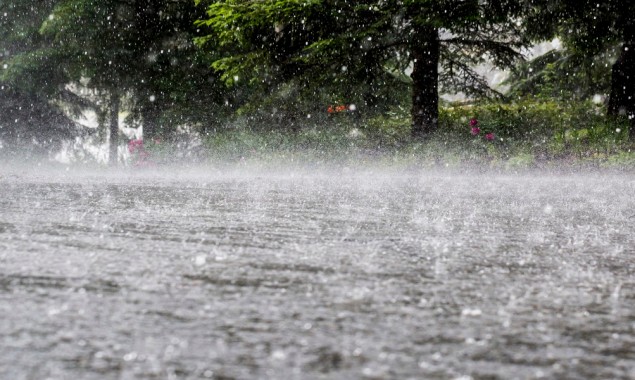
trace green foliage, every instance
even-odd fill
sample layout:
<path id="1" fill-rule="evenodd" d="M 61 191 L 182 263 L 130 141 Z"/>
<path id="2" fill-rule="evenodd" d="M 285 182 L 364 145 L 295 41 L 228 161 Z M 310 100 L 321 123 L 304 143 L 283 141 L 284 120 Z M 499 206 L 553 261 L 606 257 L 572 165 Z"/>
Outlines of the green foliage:
<path id="1" fill-rule="evenodd" d="M 275 145 L 295 154 L 305 149 L 320 155 L 369 153 L 424 157 L 434 162 L 455 163 L 485 158 L 492 162 L 507 162 L 509 167 L 537 166 L 541 160 L 566 157 L 615 156 L 616 151 L 630 149 L 626 138 L 629 128 L 626 122 L 604 118 L 602 108 L 586 101 L 590 96 L 611 92 L 610 65 L 625 49 L 618 50 L 618 44 L 634 40 L 635 10 L 630 2 L 611 0 L 600 4 L 586 0 L 479 1 L 475 0 L 409 1 L 281 0 L 244 1 L 138 0 L 16 0 L 0 2 L 0 46 L 1 122 L 4 129 L 17 130 L 10 120 L 52 120 L 65 125 L 54 105 L 71 104 L 78 109 L 93 107 L 103 119 L 107 94 L 119 92 L 132 121 L 143 123 L 146 137 L 168 133 L 187 123 L 208 134 L 213 147 L 248 152 Z M 475 96 L 497 96 L 472 68 L 489 60 L 504 68 L 517 64 L 518 50 L 530 39 L 538 40 L 559 36 L 567 47 L 518 66 L 510 79 L 512 104 L 492 101 L 459 106 L 442 107 L 439 120 L 441 128 L 428 142 L 413 143 L 409 132 L 413 124 L 408 110 L 418 95 L 411 91 L 415 47 L 427 44 L 429 35 L 438 36 L 441 44 L 439 72 L 442 92 L 460 91 Z M 483 131 L 496 134 L 494 142 L 469 135 L 469 119 L 477 118 Z M 72 94 L 67 85 L 77 83 L 97 91 L 97 102 Z M 327 113 L 327 107 L 355 104 L 356 112 Z M 437 75 L 428 70 L 427 79 Z"/>
<path id="2" fill-rule="evenodd" d="M 605 77 L 606 73 L 602 73 L 602 61 L 606 62 L 611 53 L 620 45 L 619 56 L 611 65 L 611 76 L 609 100 L 607 110 L 611 116 L 624 115 L 632 120 L 632 131 L 630 138 L 635 141 L 635 1 L 610 0 L 602 2 L 587 0 L 533 0 L 531 10 L 524 19 L 527 29 L 527 35 L 535 39 L 550 39 L 557 36 L 561 39 L 568 51 L 567 55 L 571 57 L 583 57 L 578 69 L 574 67 L 570 74 L 576 74 L 577 78 L 591 83 L 599 77 Z M 601 67 L 593 68 L 594 63 L 599 63 Z"/>
<path id="3" fill-rule="evenodd" d="M 9 156 L 29 154 L 46 155 L 60 148 L 63 140 L 71 138 L 78 133 L 77 125 L 51 103 L 62 90 L 67 78 L 57 61 L 58 51 L 51 47 L 51 42 L 39 33 L 40 24 L 47 19 L 56 2 L 52 0 L 2 0 L 0 4 L 0 77 L 0 154 Z"/>
<path id="4" fill-rule="evenodd" d="M 33 96 L 37 95 L 46 98 L 55 93 L 68 80 L 58 62 L 59 52 L 52 47 L 52 42 L 39 33 L 40 26 L 49 16 L 56 3 L 52 0 L 41 1 L 31 0 L 0 1 L 0 32 L 2 36 L 0 40 L 0 83 Z"/>
<path id="5" fill-rule="evenodd" d="M 537 40 L 550 39 L 556 36 L 562 39 L 566 47 L 575 52 L 579 52 L 592 56 L 604 53 L 608 47 L 612 47 L 626 40 L 626 31 L 632 28 L 635 18 L 635 2 L 619 0 L 608 0 L 600 2 L 592 0 L 532 0 L 530 9 L 525 18 L 527 35 Z"/>
<path id="6" fill-rule="evenodd" d="M 389 2 L 373 0 L 361 1 L 322 0 L 300 1 L 294 0 L 242 1 L 230 0 L 209 2 L 200 0 L 196 3 L 207 7 L 207 17 L 198 21 L 197 25 L 207 28 L 208 34 L 195 39 L 199 46 L 222 50 L 225 55 L 212 62 L 212 67 L 221 72 L 225 82 L 231 85 L 239 81 L 246 81 L 253 85 L 260 99 L 249 103 L 256 104 L 267 96 L 275 96 L 282 84 L 294 83 L 313 92 L 324 91 L 364 108 L 375 109 L 380 104 L 386 104 L 381 111 L 402 103 L 391 101 L 395 93 L 399 99 L 407 94 L 411 83 L 406 73 L 414 63 L 412 49 L 420 44 L 416 31 L 426 26 L 432 27 L 435 34 L 443 28 L 440 77 L 445 90 L 460 91 L 477 95 L 493 95 L 486 81 L 474 72 L 473 66 L 488 59 L 501 66 L 510 66 L 520 57 L 515 49 L 525 44 L 512 17 L 523 11 L 514 1 L 461 1 L 457 0 Z"/>
<path id="7" fill-rule="evenodd" d="M 376 141 L 376 146 L 381 147 L 390 148 L 394 149 L 409 144 L 411 139 L 410 126 L 411 122 L 409 116 L 403 108 L 396 108 L 386 113 L 370 119 L 363 123 L 360 129 L 371 140 Z"/>
<path id="8" fill-rule="evenodd" d="M 364 140 L 345 132 L 344 128 L 323 128 L 315 127 L 292 134 L 281 130 L 255 131 L 248 129 L 236 129 L 224 130 L 211 134 L 207 141 L 208 151 L 213 162 L 275 161 L 300 162 L 320 162 L 336 160 L 346 161 L 354 158 L 368 149 Z"/>
<path id="9" fill-rule="evenodd" d="M 279 129 L 255 130 L 249 127 L 249 121 L 245 119 L 245 124 L 211 133 L 206 141 L 214 162 L 273 161 L 290 161 L 309 164 L 335 162 L 351 163 L 372 161 L 389 164 L 462 168 L 467 167 L 519 170 L 563 164 L 567 166 L 584 165 L 627 168 L 632 156 L 628 151 L 634 147 L 628 140 L 628 123 L 610 120 L 601 114 L 599 106 L 589 102 L 564 102 L 525 100 L 517 103 L 486 102 L 442 107 L 440 115 L 440 129 L 424 142 L 412 141 L 409 131 L 410 123 L 407 110 L 396 108 L 386 114 L 363 120 L 356 120 L 343 115 L 318 123 L 294 133 Z M 496 137 L 493 142 L 485 140 L 482 133 L 478 136 L 471 136 L 471 118 L 477 118 L 480 128 L 493 132 Z"/>
<path id="10" fill-rule="evenodd" d="M 635 166 L 635 150 L 629 150 L 627 151 L 623 151 L 607 157 L 606 161 L 601 164 L 602 167 L 609 168 L 615 168 L 625 170 L 632 170 Z"/>
<path id="11" fill-rule="evenodd" d="M 56 61 L 72 81 L 105 94 L 115 92 L 126 98 L 126 107 L 132 110 L 131 117 L 143 123 L 146 137 L 173 132 L 178 125 L 203 123 L 213 125 L 224 115 L 222 104 L 225 99 L 232 96 L 208 67 L 208 63 L 214 53 L 197 50 L 192 41 L 198 31 L 193 22 L 204 14 L 189 0 L 158 0 L 150 3 L 138 0 L 129 1 L 113 0 L 100 1 L 88 0 L 59 0 L 51 14 L 42 25 L 40 30 L 43 35 L 53 39 L 57 52 Z"/>
<path id="12" fill-rule="evenodd" d="M 552 98 L 564 100 L 570 99 L 587 100 L 596 95 L 609 95 L 611 83 L 611 66 L 617 55 L 617 49 L 609 47 L 607 51 L 593 57 L 588 57 L 583 54 L 568 50 L 552 50 L 528 62 L 522 63 L 516 66 L 504 84 L 509 85 L 511 89 L 505 94 L 509 98 L 534 96 L 545 100 Z"/>
<path id="13" fill-rule="evenodd" d="M 443 116 L 443 123 L 449 130 L 463 130 L 466 136 L 470 133 L 469 119 L 474 118 L 478 119 L 480 128 L 494 132 L 500 156 L 506 158 L 517 153 L 518 149 L 530 149 L 530 153 L 548 159 L 563 157 L 570 155 L 587 155 L 600 152 L 613 153 L 628 146 L 628 124 L 621 121 L 614 121 L 604 116 L 602 106 L 589 102 L 572 102 L 538 101 L 532 99 L 508 103 L 487 103 L 447 108 Z M 457 124 L 457 119 L 463 123 Z"/>

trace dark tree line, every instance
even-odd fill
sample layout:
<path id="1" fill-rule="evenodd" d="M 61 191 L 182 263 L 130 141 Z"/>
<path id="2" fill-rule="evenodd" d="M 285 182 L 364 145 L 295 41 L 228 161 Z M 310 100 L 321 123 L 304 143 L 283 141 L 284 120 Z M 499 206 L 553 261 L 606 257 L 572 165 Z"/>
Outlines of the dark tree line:
<path id="1" fill-rule="evenodd" d="M 186 123 L 208 127 L 221 123 L 238 110 L 259 110 L 271 106 L 273 99 L 287 99 L 277 110 L 293 119 L 294 108 L 305 107 L 309 99 L 321 102 L 340 100 L 356 104 L 366 114 L 378 113 L 404 100 L 403 94 L 409 91 L 413 138 L 424 138 L 438 129 L 439 92 L 463 92 L 470 96 L 500 96 L 473 68 L 487 61 L 499 68 L 515 69 L 519 92 L 529 92 L 547 77 L 534 73 L 523 77 L 521 49 L 534 43 L 559 37 L 567 49 L 551 55 L 555 63 L 578 62 L 559 66 L 577 78 L 607 72 L 608 115 L 629 117 L 635 122 L 635 6 L 631 1 L 611 0 L 598 3 L 587 0 L 365 0 L 295 0 L 257 1 L 235 0 L 212 1 L 200 0 L 0 0 L 0 85 L 0 140 L 9 141 L 8 136 L 28 135 L 17 127 L 22 119 L 39 136 L 60 127 L 68 131 L 76 127 L 72 119 L 81 109 L 92 108 L 111 135 L 111 160 L 116 160 L 119 110 L 123 105 L 143 125 L 146 138 L 166 134 L 177 125 Z M 80 87 L 92 90 L 95 96 L 82 96 L 72 89 Z M 611 67 L 598 69 L 600 61 Z"/>
<path id="2" fill-rule="evenodd" d="M 557 37 L 561 38 L 567 49 L 566 56 L 572 57 L 579 71 L 589 73 L 588 79 L 595 70 L 595 65 L 610 65 L 610 83 L 608 87 L 609 98 L 607 113 L 611 116 L 627 116 L 631 121 L 630 138 L 635 140 L 635 2 L 619 0 L 598 1 L 584 0 L 532 0 L 525 16 L 526 24 L 532 27 L 527 29 L 527 35 L 535 40 Z M 615 51 L 615 57 L 605 59 Z M 573 67 L 571 73 L 577 73 Z"/>
<path id="3" fill-rule="evenodd" d="M 358 96 L 366 107 L 373 107 L 378 101 L 372 96 L 389 85 L 391 75 L 409 73 L 408 83 L 411 88 L 412 131 L 414 136 L 423 137 L 436 130 L 438 123 L 438 89 L 484 95 L 492 93 L 485 80 L 474 72 L 473 66 L 488 60 L 501 67 L 509 68 L 521 57 L 517 50 L 527 44 L 517 20 L 524 8 L 518 2 L 499 0 L 487 1 L 467 0 L 415 1 L 349 1 L 339 0 L 317 1 L 276 1 L 254 2 L 229 0 L 208 2 L 208 18 L 197 23 L 209 28 L 210 34 L 197 40 L 202 47 L 220 47 L 225 53 L 224 57 L 214 62 L 214 67 L 224 73 L 230 82 L 234 76 L 266 81 L 265 91 L 275 90 L 280 81 L 299 80 L 316 85 L 320 89 L 338 84 L 339 95 L 351 97 L 351 89 L 356 89 L 359 84 L 368 84 Z M 334 73 L 343 78 L 339 83 L 333 77 Z"/>
<path id="4" fill-rule="evenodd" d="M 116 164 L 120 111 L 124 104 L 132 119 L 142 123 L 146 139 L 169 132 L 175 125 L 204 121 L 208 123 L 223 117 L 223 100 L 233 92 L 217 81 L 218 76 L 209 66 L 215 55 L 196 48 L 193 41 L 198 29 L 193 22 L 205 13 L 190 0 L 156 0 L 151 2 L 139 0 L 1 0 L 0 5 L 0 47 L 3 70 L 0 74 L 3 89 L 0 100 L 1 107 L 12 103 L 10 97 L 16 94 L 33 100 L 33 104 L 45 105 L 40 110 L 42 115 L 35 124 L 50 128 L 59 126 L 59 120 L 47 120 L 48 108 L 56 109 L 62 103 L 69 121 L 85 108 L 95 111 L 103 128 L 109 130 L 111 163 Z M 83 96 L 77 88 L 86 90 L 91 96 Z"/>

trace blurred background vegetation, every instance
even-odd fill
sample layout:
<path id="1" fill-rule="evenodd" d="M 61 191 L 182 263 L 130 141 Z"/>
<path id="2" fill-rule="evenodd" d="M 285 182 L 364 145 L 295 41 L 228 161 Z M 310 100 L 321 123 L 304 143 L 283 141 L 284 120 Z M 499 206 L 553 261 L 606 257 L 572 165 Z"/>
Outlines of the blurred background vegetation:
<path id="1" fill-rule="evenodd" d="M 114 165 L 125 159 L 127 141 L 142 138 L 155 163 L 192 159 L 236 162 L 293 160 L 309 164 L 339 160 L 355 163 L 370 159 L 416 165 L 496 167 L 514 169 L 565 164 L 631 168 L 635 162 L 635 4 L 616 0 L 603 2 L 538 0 L 409 2 L 314 0 L 260 1 L 142 0 L 0 0 L 0 157 L 28 153 L 52 157 L 66 145 L 81 150 L 82 141 L 111 147 L 106 158 Z M 533 46 L 550 41 L 557 47 L 537 56 L 529 53 Z M 492 83 L 492 70 L 506 70 L 503 83 Z M 100 159 L 98 155 L 84 152 L 73 155 L 78 161 Z M 472 135 L 472 119 L 478 121 L 479 134 Z"/>

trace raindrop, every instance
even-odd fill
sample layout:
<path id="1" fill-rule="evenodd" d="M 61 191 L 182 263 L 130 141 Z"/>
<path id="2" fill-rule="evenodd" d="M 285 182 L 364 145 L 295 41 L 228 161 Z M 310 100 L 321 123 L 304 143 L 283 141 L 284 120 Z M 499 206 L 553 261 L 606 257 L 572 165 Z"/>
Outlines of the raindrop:
<path id="1" fill-rule="evenodd" d="M 462 316 L 473 317 L 477 317 L 482 315 L 482 311 L 480 309 L 476 309 L 466 308 L 462 310 L 461 314 Z"/>
<path id="2" fill-rule="evenodd" d="M 206 259 L 205 255 L 199 255 L 195 258 L 194 262 L 196 266 L 201 266 L 205 264 L 206 263 Z"/>
<path id="3" fill-rule="evenodd" d="M 285 360 L 287 356 L 285 352 L 281 350 L 275 350 L 271 355 L 272 359 L 279 361 L 284 360 Z"/>
<path id="4" fill-rule="evenodd" d="M 155 102 L 156 98 L 156 97 L 155 95 L 151 95 L 149 98 L 150 103 L 151 102 Z"/>

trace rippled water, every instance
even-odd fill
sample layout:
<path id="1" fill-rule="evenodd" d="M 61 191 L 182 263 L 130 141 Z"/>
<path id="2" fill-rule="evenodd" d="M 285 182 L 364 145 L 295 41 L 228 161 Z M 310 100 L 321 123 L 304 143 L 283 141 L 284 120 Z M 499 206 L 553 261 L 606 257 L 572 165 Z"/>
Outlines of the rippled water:
<path id="1" fill-rule="evenodd" d="M 0 174 L 0 379 L 416 379 L 592 379 L 635 378 L 635 177 L 631 175 L 456 175 L 419 172 L 403 173 L 334 171 L 313 173 L 281 171 L 263 174 L 171 172 L 152 174 Z"/>

